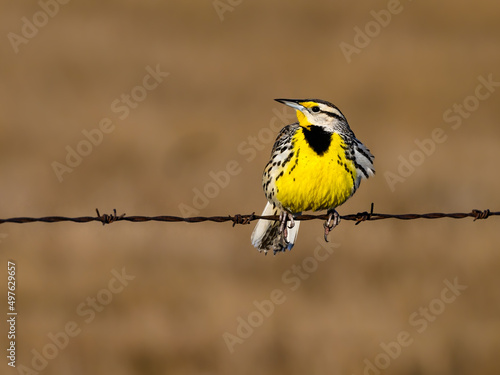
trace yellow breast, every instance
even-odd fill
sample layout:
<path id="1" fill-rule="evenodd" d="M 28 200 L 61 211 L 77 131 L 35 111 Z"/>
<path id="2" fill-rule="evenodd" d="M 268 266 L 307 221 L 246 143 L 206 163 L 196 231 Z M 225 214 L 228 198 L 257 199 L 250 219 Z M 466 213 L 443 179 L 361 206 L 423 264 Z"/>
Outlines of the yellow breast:
<path id="1" fill-rule="evenodd" d="M 284 208 L 294 213 L 310 210 L 314 211 L 334 208 L 345 202 L 354 192 L 356 169 L 352 160 L 346 159 L 344 149 L 345 145 L 341 137 L 333 132 L 328 148 L 322 154 L 315 151 L 303 133 L 308 130 L 300 127 L 292 138 L 294 154 L 283 170 L 283 174 L 276 179 L 276 198 Z"/>

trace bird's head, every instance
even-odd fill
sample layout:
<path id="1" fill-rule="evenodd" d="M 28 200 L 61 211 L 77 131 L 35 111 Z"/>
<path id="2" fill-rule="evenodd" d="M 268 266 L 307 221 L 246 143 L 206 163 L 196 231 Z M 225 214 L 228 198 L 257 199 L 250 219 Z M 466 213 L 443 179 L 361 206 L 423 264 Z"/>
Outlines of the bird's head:
<path id="1" fill-rule="evenodd" d="M 336 106 L 326 101 L 317 99 L 275 99 L 276 101 L 296 109 L 297 113 L 297 117 L 300 125 L 306 127 L 313 125 L 323 126 L 330 129 L 335 130 L 335 125 L 340 123 L 347 124 L 347 122 L 344 116 Z"/>

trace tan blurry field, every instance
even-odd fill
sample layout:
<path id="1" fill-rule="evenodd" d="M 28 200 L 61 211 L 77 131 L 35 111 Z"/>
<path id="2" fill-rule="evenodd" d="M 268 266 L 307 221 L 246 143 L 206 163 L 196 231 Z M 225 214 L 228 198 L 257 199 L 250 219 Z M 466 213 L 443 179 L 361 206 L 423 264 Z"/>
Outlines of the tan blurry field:
<path id="1" fill-rule="evenodd" d="M 484 87 L 484 80 L 500 81 L 500 4 L 490 1 L 390 2 L 397 10 L 383 27 L 374 19 L 387 14 L 388 2 L 223 1 L 225 13 L 218 15 L 213 2 L 91 1 L 62 4 L 33 37 L 14 47 L 7 34 L 22 35 L 23 19 L 44 21 L 39 3 L 3 3 L 0 102 L 0 217 L 35 216 L 95 216 L 95 210 L 140 215 L 183 215 L 188 207 L 201 216 L 260 213 L 265 204 L 260 178 L 282 118 L 290 124 L 294 112 L 275 102 L 273 98 L 319 98 L 333 102 L 343 111 L 356 135 L 375 154 L 376 177 L 364 181 L 354 197 L 338 209 L 341 215 L 366 211 L 374 201 L 376 213 L 458 212 L 484 208 L 500 211 L 498 161 L 500 157 L 500 84 Z M 303 222 L 297 244 L 290 253 L 264 256 L 251 247 L 250 235 L 254 225 L 164 223 L 0 224 L 1 347 L 7 350 L 7 259 L 17 263 L 16 370 L 2 356 L 0 373 L 91 374 L 499 374 L 500 370 L 500 218 L 484 220 L 380 221 L 357 224 L 345 220 L 331 233 L 329 246 L 323 243 L 321 221 Z M 68 149 L 78 150 L 88 153 L 58 180 L 53 163 L 66 164 Z M 346 58 L 340 43 L 355 45 L 356 27 L 374 35 L 367 40 L 357 36 L 358 50 Z M 159 83 L 146 77 L 151 69 L 166 72 Z M 106 118 L 112 121 L 100 140 L 96 130 Z M 401 169 L 398 182 L 388 183 L 387 176 Z M 90 146 L 83 132 L 94 134 L 96 145 Z M 438 127 L 440 143 L 428 142 Z M 120 283 L 115 274 L 124 272 L 130 278 Z M 449 283 L 463 285 L 466 289 L 450 289 Z M 69 322 L 73 338 L 64 332 Z M 417 145 L 426 145 L 428 156 Z"/>

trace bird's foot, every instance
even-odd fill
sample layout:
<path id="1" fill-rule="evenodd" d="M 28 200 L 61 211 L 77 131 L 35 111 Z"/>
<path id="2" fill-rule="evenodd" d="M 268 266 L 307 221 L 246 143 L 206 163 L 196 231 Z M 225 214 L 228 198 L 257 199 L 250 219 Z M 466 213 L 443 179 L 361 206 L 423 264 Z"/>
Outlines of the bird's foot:
<path id="1" fill-rule="evenodd" d="M 286 211 L 282 211 L 280 215 L 280 219 L 279 220 L 280 224 L 279 231 L 279 236 L 280 240 L 281 250 L 274 250 L 274 254 L 285 249 L 289 248 L 289 243 L 287 240 L 288 233 L 288 229 L 294 228 L 295 224 L 294 218 L 292 214 Z"/>
<path id="2" fill-rule="evenodd" d="M 327 220 L 325 222 L 323 226 L 324 226 L 324 238 L 327 243 L 328 241 L 328 235 L 340 222 L 340 216 L 337 211 L 334 209 L 328 211 L 329 216 Z"/>

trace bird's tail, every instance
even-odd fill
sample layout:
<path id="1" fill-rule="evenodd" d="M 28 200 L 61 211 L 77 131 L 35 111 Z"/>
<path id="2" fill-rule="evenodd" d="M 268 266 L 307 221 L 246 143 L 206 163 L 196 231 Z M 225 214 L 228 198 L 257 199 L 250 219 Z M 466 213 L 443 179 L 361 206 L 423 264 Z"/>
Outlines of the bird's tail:
<path id="1" fill-rule="evenodd" d="M 287 224 L 286 233 L 286 238 L 284 238 L 283 233 L 280 232 L 280 222 L 276 221 L 260 219 L 257 223 L 251 237 L 252 244 L 260 251 L 264 251 L 267 255 L 267 251 L 272 250 L 274 253 L 292 249 L 296 241 L 300 223 L 299 221 L 295 221 L 294 226 L 290 229 L 290 223 Z M 268 202 L 261 216 L 276 215 L 280 215 L 280 209 L 274 208 L 272 204 Z"/>

